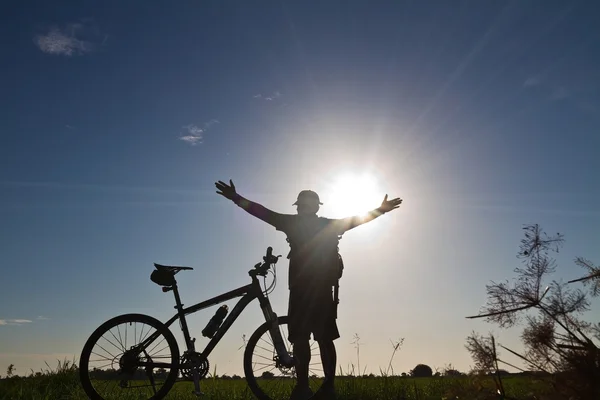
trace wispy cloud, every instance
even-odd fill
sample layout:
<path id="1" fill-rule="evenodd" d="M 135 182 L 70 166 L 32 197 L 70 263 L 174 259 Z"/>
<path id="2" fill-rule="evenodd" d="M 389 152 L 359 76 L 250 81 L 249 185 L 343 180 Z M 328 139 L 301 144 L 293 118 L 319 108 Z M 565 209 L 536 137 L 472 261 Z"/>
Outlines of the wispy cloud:
<path id="1" fill-rule="evenodd" d="M 45 53 L 56 55 L 62 55 L 71 56 L 74 54 L 83 54 L 91 51 L 92 45 L 88 42 L 77 38 L 73 30 L 71 34 L 66 31 L 62 31 L 57 28 L 52 28 L 49 32 L 44 35 L 38 35 L 34 40 L 38 47 Z"/>
<path id="2" fill-rule="evenodd" d="M 541 78 L 539 77 L 537 77 L 533 76 L 535 77 L 530 77 L 524 81 L 526 82 L 523 83 L 523 87 L 530 87 L 537 86 L 541 84 Z"/>
<path id="3" fill-rule="evenodd" d="M 195 124 L 190 124 L 182 127 L 185 131 L 183 135 L 178 138 L 192 145 L 196 145 L 203 142 L 204 134 L 208 130 L 214 125 L 219 123 L 219 120 L 213 119 L 205 123 L 201 127 Z"/>
<path id="4" fill-rule="evenodd" d="M 46 33 L 38 35 L 34 37 L 34 42 L 41 51 L 48 54 L 57 55 L 71 56 L 79 54 L 80 55 L 91 52 L 96 47 L 93 41 L 98 42 L 100 37 L 102 37 L 101 45 L 105 44 L 108 35 L 101 35 L 98 29 L 94 26 L 90 26 L 90 20 L 86 20 L 85 23 L 71 23 L 62 28 L 54 26 L 49 29 Z"/>
<path id="5" fill-rule="evenodd" d="M 565 99 L 571 96 L 571 94 L 569 90 L 564 87 L 554 87 L 552 91 L 550 97 L 551 100 L 558 100 Z"/>
<path id="6" fill-rule="evenodd" d="M 282 96 L 280 92 L 278 91 L 277 91 L 270 95 L 257 94 L 253 96 L 253 98 L 268 101 L 272 101 Z"/>
<path id="7" fill-rule="evenodd" d="M 527 78 L 522 85 L 525 90 L 533 90 L 546 101 L 551 102 L 566 102 L 586 113 L 596 115 L 600 112 L 600 107 L 594 99 L 598 87 L 597 80 L 598 75 L 580 74 L 565 75 L 552 78 L 543 73 Z"/>
<path id="8" fill-rule="evenodd" d="M 20 325 L 28 323 L 32 323 L 33 321 L 25 319 L 0 319 L 0 326 L 15 325 Z"/>
<path id="9" fill-rule="evenodd" d="M 534 88 L 542 93 L 549 101 L 557 101 L 569 98 L 572 96 L 573 92 L 567 85 L 559 85 L 556 79 L 551 79 L 543 73 L 538 74 L 528 78 L 524 81 L 523 86 L 526 89 L 532 89 Z"/>
<path id="10" fill-rule="evenodd" d="M 50 318 L 43 316 L 39 316 L 38 315 L 37 320 L 49 320 Z"/>
<path id="11" fill-rule="evenodd" d="M 204 130 L 193 124 L 191 124 L 183 127 L 188 133 L 180 137 L 180 140 L 187 142 L 192 145 L 195 145 L 202 142 L 203 138 Z"/>

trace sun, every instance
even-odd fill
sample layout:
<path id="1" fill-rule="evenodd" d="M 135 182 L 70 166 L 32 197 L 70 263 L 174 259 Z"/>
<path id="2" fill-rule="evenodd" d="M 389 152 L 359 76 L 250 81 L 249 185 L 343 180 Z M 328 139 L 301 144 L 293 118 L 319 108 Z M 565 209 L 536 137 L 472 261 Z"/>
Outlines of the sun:
<path id="1" fill-rule="evenodd" d="M 340 217 L 347 216 L 364 214 L 380 205 L 384 195 L 381 191 L 374 176 L 367 173 L 360 174 L 350 173 L 344 173 L 333 180 L 332 184 L 327 192 L 327 208 Z"/>

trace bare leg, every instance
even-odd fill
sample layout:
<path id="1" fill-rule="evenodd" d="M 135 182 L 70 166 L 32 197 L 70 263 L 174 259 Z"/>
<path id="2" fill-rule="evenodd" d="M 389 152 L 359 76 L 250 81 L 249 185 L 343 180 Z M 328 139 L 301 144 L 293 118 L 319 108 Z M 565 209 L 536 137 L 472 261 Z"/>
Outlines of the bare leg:
<path id="1" fill-rule="evenodd" d="M 302 386 L 309 387 L 308 379 L 309 365 L 311 357 L 310 348 L 308 339 L 303 340 L 299 340 L 294 343 L 293 350 L 296 361 L 297 385 Z"/>
<path id="2" fill-rule="evenodd" d="M 324 371 L 325 381 L 328 385 L 333 385 L 335 376 L 335 371 L 337 359 L 336 349 L 333 340 L 328 340 L 324 341 L 319 341 L 320 352 Z"/>

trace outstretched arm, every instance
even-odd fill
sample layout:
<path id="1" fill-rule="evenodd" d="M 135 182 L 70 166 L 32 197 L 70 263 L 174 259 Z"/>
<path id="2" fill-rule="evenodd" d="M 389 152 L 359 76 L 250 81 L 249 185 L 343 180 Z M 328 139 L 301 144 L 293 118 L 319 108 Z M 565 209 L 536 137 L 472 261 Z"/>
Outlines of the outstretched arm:
<path id="1" fill-rule="evenodd" d="M 389 212 L 399 207 L 403 199 L 397 198 L 388 201 L 388 195 L 386 194 L 382 203 L 379 207 L 375 209 L 370 211 L 365 215 L 359 215 L 345 218 L 337 220 L 338 227 L 340 234 L 363 224 L 371 221 L 387 212 Z"/>
<path id="2" fill-rule="evenodd" d="M 231 179 L 229 185 L 221 181 L 216 182 L 215 185 L 218 189 L 217 193 L 232 201 L 241 208 L 250 214 L 277 228 L 279 226 L 284 215 L 273 211 L 257 203 L 251 201 L 238 194 Z"/>

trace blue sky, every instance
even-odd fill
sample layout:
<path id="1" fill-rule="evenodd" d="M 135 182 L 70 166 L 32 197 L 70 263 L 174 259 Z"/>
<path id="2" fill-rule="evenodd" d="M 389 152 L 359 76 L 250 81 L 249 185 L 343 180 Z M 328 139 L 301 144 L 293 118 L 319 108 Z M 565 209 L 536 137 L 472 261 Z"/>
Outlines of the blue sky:
<path id="1" fill-rule="evenodd" d="M 214 193 L 214 181 L 232 178 L 241 194 L 276 211 L 291 213 L 298 190 L 312 188 L 322 196 L 322 216 L 343 217 L 361 197 L 375 209 L 385 194 L 405 199 L 400 209 L 346 235 L 340 244 L 347 266 L 341 284 L 339 362 L 344 369 L 358 360 L 352 342 L 355 332 L 361 336 L 361 366 L 376 373 L 389 362 L 391 339 L 406 338 L 393 367 L 405 372 L 421 361 L 437 368 L 449 363 L 464 371 L 472 364 L 463 341 L 472 330 L 497 332 L 501 342 L 518 348 L 518 331 L 503 331 L 479 321 L 465 320 L 485 302 L 485 283 L 511 277 L 523 224 L 534 223 L 566 235 L 558 276 L 571 279 L 582 274 L 571 262 L 576 255 L 599 261 L 600 211 L 600 158 L 600 31 L 597 26 L 598 6 L 592 2 L 403 2 L 223 2 L 106 2 L 96 3 L 15 2 L 0 15 L 0 33 L 4 55 L 0 60 L 0 244 L 2 283 L 0 294 L 0 367 L 14 362 L 19 374 L 78 357 L 86 338 L 106 319 L 125 312 L 143 312 L 166 320 L 173 312 L 172 299 L 149 280 L 153 261 L 193 266 L 179 284 L 186 305 L 248 283 L 247 271 L 271 245 L 277 254 L 287 254 L 285 237 Z M 262 320 L 258 304 L 250 305 L 209 360 L 220 372 L 242 373 L 242 334 L 250 335 Z M 271 296 L 275 311 L 284 315 L 287 309 L 286 262 L 278 264 L 278 286 Z M 189 325 L 200 343 L 206 343 L 199 333 L 215 310 L 191 316 Z M 365 174 L 370 177 L 371 186 L 340 189 L 336 181 Z"/>

